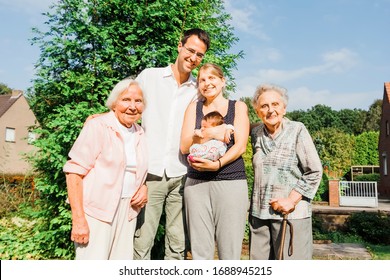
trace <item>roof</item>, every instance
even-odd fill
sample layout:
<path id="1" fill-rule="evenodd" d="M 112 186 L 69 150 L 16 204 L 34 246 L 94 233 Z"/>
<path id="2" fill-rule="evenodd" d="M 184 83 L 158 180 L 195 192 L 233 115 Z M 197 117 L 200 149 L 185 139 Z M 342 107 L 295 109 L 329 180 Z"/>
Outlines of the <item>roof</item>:
<path id="1" fill-rule="evenodd" d="M 21 92 L 23 91 L 13 91 L 13 93 L 12 94 L 0 95 L 0 117 L 19 99 L 23 93 Z"/>
<path id="2" fill-rule="evenodd" d="M 390 82 L 385 82 L 384 87 L 385 92 L 384 93 L 386 97 L 387 95 L 387 99 L 390 104 Z"/>

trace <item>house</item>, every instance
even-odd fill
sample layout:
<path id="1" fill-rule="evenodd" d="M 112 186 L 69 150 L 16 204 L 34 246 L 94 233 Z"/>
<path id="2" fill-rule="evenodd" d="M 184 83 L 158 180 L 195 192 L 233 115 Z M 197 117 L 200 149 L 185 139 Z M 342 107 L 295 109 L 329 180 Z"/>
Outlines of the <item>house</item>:
<path id="1" fill-rule="evenodd" d="M 382 111 L 380 127 L 380 132 L 378 148 L 379 152 L 380 166 L 380 180 L 378 190 L 380 197 L 384 197 L 389 198 L 390 196 L 390 82 L 386 82 L 384 85 L 384 90 L 382 107 Z"/>
<path id="2" fill-rule="evenodd" d="M 0 174 L 28 174 L 31 170 L 31 166 L 27 161 L 24 156 L 25 153 L 33 152 L 37 148 L 30 143 L 36 138 L 34 134 L 30 129 L 30 127 L 38 124 L 36 118 L 23 94 L 23 92 L 19 90 L 13 90 L 11 94 L 4 95 L 0 95 Z"/>

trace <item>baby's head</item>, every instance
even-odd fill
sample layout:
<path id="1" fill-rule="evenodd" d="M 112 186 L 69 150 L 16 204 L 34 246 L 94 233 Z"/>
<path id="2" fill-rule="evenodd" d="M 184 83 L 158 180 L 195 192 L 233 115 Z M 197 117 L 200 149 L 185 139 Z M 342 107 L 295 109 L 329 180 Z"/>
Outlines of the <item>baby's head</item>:
<path id="1" fill-rule="evenodd" d="M 201 123 L 201 127 L 204 128 L 214 127 L 220 125 L 224 123 L 224 119 L 222 115 L 217 111 L 214 111 L 210 112 L 203 117 Z"/>

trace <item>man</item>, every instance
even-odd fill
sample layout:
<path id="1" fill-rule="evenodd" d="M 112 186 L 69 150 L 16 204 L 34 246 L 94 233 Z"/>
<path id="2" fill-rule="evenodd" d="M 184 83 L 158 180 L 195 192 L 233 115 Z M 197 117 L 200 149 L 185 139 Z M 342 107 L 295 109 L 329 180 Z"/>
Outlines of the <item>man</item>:
<path id="1" fill-rule="evenodd" d="M 178 54 L 175 63 L 163 68 L 149 68 L 142 71 L 136 79 L 142 88 L 146 102 L 146 108 L 142 117 L 142 125 L 145 130 L 149 156 L 148 175 L 146 181 L 148 188 L 148 202 L 138 219 L 138 226 L 135 234 L 134 245 L 134 259 L 150 259 L 151 252 L 164 205 L 166 214 L 165 243 L 165 259 L 184 259 L 185 253 L 185 237 L 183 207 L 183 190 L 186 171 L 186 159 L 180 152 L 180 134 L 185 111 L 190 102 L 197 100 L 196 80 L 191 73 L 201 62 L 211 43 L 208 34 L 200 29 L 191 29 L 186 31 L 178 45 Z"/>

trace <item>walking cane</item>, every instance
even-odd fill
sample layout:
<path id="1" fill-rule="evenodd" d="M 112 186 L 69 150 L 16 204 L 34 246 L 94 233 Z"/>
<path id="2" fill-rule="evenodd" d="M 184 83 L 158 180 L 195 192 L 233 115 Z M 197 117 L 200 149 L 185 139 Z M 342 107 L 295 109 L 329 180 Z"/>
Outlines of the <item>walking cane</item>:
<path id="1" fill-rule="evenodd" d="M 281 229 L 281 239 L 280 246 L 278 254 L 278 260 L 283 260 L 283 252 L 285 241 L 286 232 L 287 228 L 287 224 L 289 225 L 290 229 L 290 238 L 288 251 L 288 255 L 291 256 L 293 253 L 293 227 L 290 221 L 288 221 L 288 214 L 283 214 L 283 217 Z"/>

